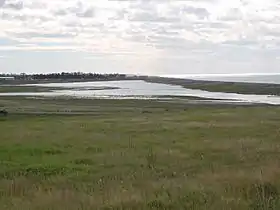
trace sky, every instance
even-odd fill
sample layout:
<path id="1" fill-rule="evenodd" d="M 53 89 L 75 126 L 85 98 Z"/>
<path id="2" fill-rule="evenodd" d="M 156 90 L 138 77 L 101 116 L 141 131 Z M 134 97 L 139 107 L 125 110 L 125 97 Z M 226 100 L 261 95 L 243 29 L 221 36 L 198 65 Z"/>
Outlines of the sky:
<path id="1" fill-rule="evenodd" d="M 5 0 L 0 0 L 0 73 L 46 73 L 51 72 L 74 71 L 106 73 L 123 73 L 152 75 L 175 74 L 230 74 L 253 73 L 280 73 L 280 0 Z"/>

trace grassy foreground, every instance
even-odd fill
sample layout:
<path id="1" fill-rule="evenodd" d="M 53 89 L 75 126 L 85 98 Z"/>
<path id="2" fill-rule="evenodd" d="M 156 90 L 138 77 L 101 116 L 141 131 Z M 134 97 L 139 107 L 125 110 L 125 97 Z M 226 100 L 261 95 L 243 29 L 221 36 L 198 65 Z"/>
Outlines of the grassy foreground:
<path id="1" fill-rule="evenodd" d="M 0 105 L 7 107 L 11 114 L 7 117 L 0 117 L 0 209 L 60 209 L 168 209 L 280 209 L 280 131 L 279 127 L 280 115 L 280 107 L 246 107 L 190 106 L 185 104 L 165 103 L 145 101 L 77 100 L 42 100 L 11 98 L 0 98 Z M 59 110 L 69 109 L 67 113 Z M 17 110 L 18 105 L 23 109 Z"/>

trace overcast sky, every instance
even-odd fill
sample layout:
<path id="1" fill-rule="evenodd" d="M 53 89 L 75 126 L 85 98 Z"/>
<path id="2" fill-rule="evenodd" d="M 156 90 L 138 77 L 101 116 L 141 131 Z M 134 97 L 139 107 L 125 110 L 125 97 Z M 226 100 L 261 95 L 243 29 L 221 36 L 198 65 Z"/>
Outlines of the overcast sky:
<path id="1" fill-rule="evenodd" d="M 58 72 L 62 71 L 111 72 L 149 74 L 153 75 L 166 74 L 253 73 L 280 73 L 280 0 L 5 0 L 0 0 L 0 72 Z"/>

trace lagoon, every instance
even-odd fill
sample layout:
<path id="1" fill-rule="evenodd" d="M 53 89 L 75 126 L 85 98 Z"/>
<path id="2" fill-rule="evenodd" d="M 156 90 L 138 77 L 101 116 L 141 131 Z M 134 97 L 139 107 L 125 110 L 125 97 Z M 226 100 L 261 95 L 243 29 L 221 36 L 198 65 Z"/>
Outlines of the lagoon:
<path id="1" fill-rule="evenodd" d="M 256 103 L 267 104 L 280 105 L 280 96 L 244 94 L 231 93 L 213 92 L 200 90 L 188 89 L 182 87 L 178 85 L 174 85 L 150 83 L 140 80 L 132 80 L 130 81 L 113 81 L 91 82 L 63 83 L 34 84 L 28 86 L 50 87 L 54 88 L 52 92 L 34 92 L 12 93 L 0 93 L 0 96 L 26 96 L 59 97 L 63 96 L 81 98 L 92 98 L 125 99 L 153 99 L 164 98 L 169 99 L 173 97 L 196 97 L 213 100 L 214 99 L 230 101 L 238 103 Z M 60 88 L 59 90 L 54 89 Z"/>

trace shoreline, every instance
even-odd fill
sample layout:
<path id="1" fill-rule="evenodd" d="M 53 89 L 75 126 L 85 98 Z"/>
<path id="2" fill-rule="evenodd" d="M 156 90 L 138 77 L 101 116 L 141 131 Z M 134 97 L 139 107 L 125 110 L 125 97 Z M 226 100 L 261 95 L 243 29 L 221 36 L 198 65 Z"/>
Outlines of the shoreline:
<path id="1" fill-rule="evenodd" d="M 188 89 L 194 89 L 203 90 L 211 92 L 235 93 L 242 94 L 268 95 L 275 96 L 280 96 L 280 84 L 260 83 L 233 82 L 213 81 L 205 80 L 183 79 L 179 78 L 157 77 L 145 77 L 144 81 L 152 83 L 157 83 L 173 85 L 178 85 Z"/>
<path id="2" fill-rule="evenodd" d="M 117 88 L 104 85 L 105 86 L 100 87 L 92 85 L 92 87 L 45 87 L 44 84 L 49 83 L 58 83 L 62 80 L 46 80 L 42 83 L 38 80 L 32 84 L 4 85 L 0 85 L 0 97 L 33 97 L 54 98 L 67 97 L 80 99 L 89 99 L 93 100 L 102 99 L 109 100 L 107 99 L 118 100 L 154 100 L 161 101 L 163 100 L 171 102 L 178 101 L 182 101 L 187 104 L 191 104 L 192 103 L 197 104 L 201 103 L 206 104 L 223 104 L 242 105 L 257 104 L 278 105 L 272 101 L 274 100 L 262 101 L 250 100 L 249 95 L 257 95 L 265 97 L 278 97 L 280 94 L 280 85 L 272 84 L 246 83 L 225 82 L 207 81 L 187 79 L 169 78 L 157 77 L 142 76 L 138 77 L 122 80 L 106 80 L 102 81 L 98 80 L 63 80 L 63 83 L 95 82 L 124 81 L 133 81 L 137 80 L 149 83 L 172 85 L 180 86 L 180 87 L 192 90 L 199 90 L 213 92 L 212 96 L 208 94 L 192 96 L 193 93 L 180 96 L 178 95 L 126 95 L 125 96 L 115 95 L 94 96 L 94 94 L 91 96 L 79 96 L 72 93 L 68 96 L 64 91 L 110 90 L 119 89 Z M 233 93 L 232 98 L 227 97 L 217 98 L 214 93 Z M 239 94 L 248 95 L 249 99 L 248 100 L 243 97 L 239 99 L 233 94 Z"/>
<path id="3" fill-rule="evenodd" d="M 128 81 L 141 80 L 146 82 L 153 83 L 173 85 L 178 85 L 185 88 L 190 89 L 197 89 L 212 92 L 236 93 L 241 94 L 271 95 L 272 96 L 280 96 L 280 84 L 270 83 L 264 83 L 242 82 L 216 81 L 208 80 L 202 80 L 181 78 L 177 78 L 154 76 L 134 76 L 136 77 L 109 79 L 55 79 L 33 80 L 24 80 L 4 81 L 0 81 L 0 93 L 1 91 L 1 87 L 5 87 L 23 85 L 29 86 L 41 84 L 54 83 L 68 83 L 91 82 L 95 82 L 118 81 Z"/>

